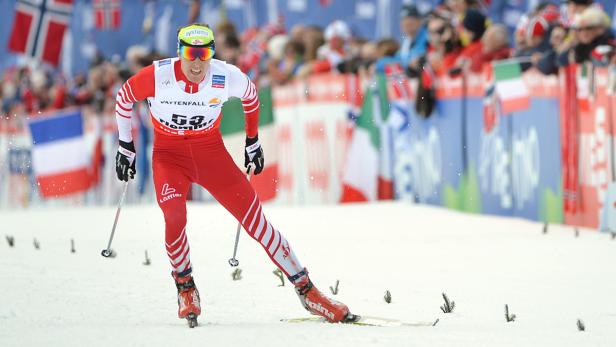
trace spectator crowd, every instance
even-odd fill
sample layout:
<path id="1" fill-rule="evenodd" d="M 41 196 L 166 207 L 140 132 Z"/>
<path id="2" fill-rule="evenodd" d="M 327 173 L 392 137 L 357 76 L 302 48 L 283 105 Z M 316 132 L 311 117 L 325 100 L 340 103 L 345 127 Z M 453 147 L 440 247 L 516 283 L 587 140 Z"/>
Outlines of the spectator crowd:
<path id="1" fill-rule="evenodd" d="M 279 85 L 320 73 L 353 73 L 369 79 L 374 73 L 384 71 L 388 65 L 395 64 L 408 76 L 423 78 L 426 73 L 438 76 L 481 72 L 489 61 L 514 58 L 519 60 L 523 69 L 535 68 L 545 74 L 556 74 L 560 67 L 573 63 L 591 62 L 596 65 L 616 64 L 616 42 L 611 29 L 611 18 L 592 0 L 545 1 L 521 18 L 514 33 L 510 34 L 504 25 L 491 22 L 480 2 L 475 0 L 444 0 L 441 5 L 424 14 L 414 5 L 404 5 L 400 10 L 399 22 L 402 34 L 401 38 L 382 38 L 374 42 L 355 35 L 349 26 L 340 20 L 334 21 L 325 28 L 311 25 L 296 25 L 289 29 L 280 24 L 272 24 L 259 28 L 252 28 L 240 33 L 231 22 L 223 21 L 215 26 L 216 44 L 216 58 L 235 64 L 261 85 Z M 15 67 L 1 72 L 0 103 L 3 114 L 30 114 L 72 106 L 90 105 L 99 114 L 113 114 L 116 91 L 125 80 L 141 68 L 163 57 L 138 45 L 130 48 L 123 58 L 106 59 L 101 57 L 93 61 L 88 72 L 68 78 L 56 70 L 39 67 Z"/>

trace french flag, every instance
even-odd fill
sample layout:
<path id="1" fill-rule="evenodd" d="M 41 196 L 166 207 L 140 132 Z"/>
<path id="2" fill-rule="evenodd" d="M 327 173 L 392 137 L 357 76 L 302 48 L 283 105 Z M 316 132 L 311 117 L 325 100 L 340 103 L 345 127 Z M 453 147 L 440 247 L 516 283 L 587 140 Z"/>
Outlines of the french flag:
<path id="1" fill-rule="evenodd" d="M 48 198 L 64 196 L 87 190 L 91 185 L 91 175 L 89 170 L 90 160 L 84 137 L 82 115 L 79 109 L 70 109 L 31 119 L 29 125 L 33 141 L 32 158 L 33 169 L 38 181 L 41 197 Z"/>

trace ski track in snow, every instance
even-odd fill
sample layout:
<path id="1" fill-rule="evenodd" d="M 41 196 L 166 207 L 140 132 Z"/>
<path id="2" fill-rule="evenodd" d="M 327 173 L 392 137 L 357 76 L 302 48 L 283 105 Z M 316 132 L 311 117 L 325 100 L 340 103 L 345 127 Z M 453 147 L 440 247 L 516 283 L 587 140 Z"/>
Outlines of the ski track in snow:
<path id="1" fill-rule="evenodd" d="M 308 316 L 290 286 L 278 287 L 279 279 L 271 273 L 275 268 L 259 244 L 242 233 L 238 253 L 243 279 L 232 282 L 228 260 L 232 254 L 237 222 L 219 205 L 189 204 L 187 229 L 196 284 L 200 290 L 204 312 L 196 329 L 189 329 L 185 321 L 177 318 L 176 292 L 165 251 L 163 217 L 156 205 L 124 207 L 112 247 L 119 255 L 113 259 L 104 259 L 99 253 L 106 247 L 116 208 L 110 207 L 0 211 L 0 346 L 281 346 L 616 346 L 616 242 L 607 235 L 584 229 L 576 239 L 572 227 L 552 226 L 544 236 L 541 224 L 518 219 L 469 215 L 439 208 L 398 203 L 379 203 L 354 205 L 289 207 L 266 205 L 264 210 L 275 227 L 285 235 L 318 288 L 330 295 L 329 286 L 340 280 L 338 300 L 345 302 L 354 313 L 413 321 L 441 320 L 436 327 L 369 327 L 316 323 L 282 323 L 279 319 Z M 453 313 L 445 315 L 440 311 L 443 291 L 457 304 Z M 504 304 L 517 316 L 516 322 L 505 323 Z M 15 248 L 9 248 L 4 235 L 15 235 Z M 152 261 L 151 267 L 142 265 L 146 248 Z M 386 304 L 383 298 L 386 289 L 392 292 L 392 304 Z M 586 324 L 586 332 L 576 331 L 578 317 Z M 70 253 L 70 238 L 75 239 L 76 253 Z M 40 241 L 40 251 L 33 248 L 33 237 Z"/>

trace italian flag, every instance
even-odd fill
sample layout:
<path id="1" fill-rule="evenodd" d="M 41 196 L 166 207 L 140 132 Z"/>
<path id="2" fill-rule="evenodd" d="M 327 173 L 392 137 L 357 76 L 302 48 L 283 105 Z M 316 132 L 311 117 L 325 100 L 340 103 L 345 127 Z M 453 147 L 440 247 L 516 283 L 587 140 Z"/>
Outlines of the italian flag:
<path id="1" fill-rule="evenodd" d="M 530 105 L 530 95 L 527 87 L 522 78 L 522 74 L 519 62 L 512 59 L 493 63 L 494 77 L 496 84 L 496 92 L 500 100 L 502 114 L 508 114 L 516 111 L 520 111 L 528 109 Z"/>
<path id="2" fill-rule="evenodd" d="M 376 77 L 376 83 L 369 87 L 364 97 L 361 111 L 349 145 L 343 179 L 341 202 L 355 202 L 372 201 L 378 199 L 392 199 L 393 192 L 391 160 L 391 152 L 389 130 L 385 123 L 389 109 L 385 76 L 381 75 Z"/>
<path id="3" fill-rule="evenodd" d="M 255 189 L 261 201 L 268 201 L 274 199 L 276 195 L 278 172 L 278 157 L 276 145 L 276 134 L 274 124 L 271 89 L 270 87 L 260 88 L 258 93 L 260 102 L 259 125 L 259 140 L 263 148 L 265 159 L 265 169 L 258 175 L 251 177 L 251 184 Z M 220 129 L 227 149 L 240 169 L 245 173 L 244 162 L 245 138 L 245 121 L 243 109 L 240 99 L 232 98 L 227 101 L 223 107 L 223 116 L 220 125 Z"/>

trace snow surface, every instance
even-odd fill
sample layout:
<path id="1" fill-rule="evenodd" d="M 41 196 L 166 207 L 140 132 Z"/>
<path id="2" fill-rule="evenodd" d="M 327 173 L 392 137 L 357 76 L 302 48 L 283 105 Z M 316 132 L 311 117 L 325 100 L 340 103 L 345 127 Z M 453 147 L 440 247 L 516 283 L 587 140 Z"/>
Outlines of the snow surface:
<path id="1" fill-rule="evenodd" d="M 338 300 L 345 302 L 356 313 L 415 321 L 441 319 L 437 327 L 366 327 L 319 323 L 282 323 L 279 319 L 307 316 L 289 285 L 281 287 L 272 272 L 275 268 L 259 245 L 243 233 L 238 254 L 243 280 L 232 282 L 228 260 L 232 253 L 236 222 L 221 207 L 211 204 L 190 204 L 188 231 L 196 282 L 202 296 L 204 311 L 198 328 L 189 329 L 185 321 L 177 318 L 176 294 L 164 248 L 162 215 L 156 205 L 123 208 L 113 248 L 119 253 L 115 259 L 104 259 L 99 253 L 105 248 L 116 208 L 45 209 L 24 211 L 4 211 L 0 213 L 1 236 L 14 235 L 15 247 L 10 249 L 5 239 L 0 242 L 0 346 L 312 346 L 616 346 L 616 242 L 606 234 L 583 230 L 577 239 L 571 227 L 555 226 L 544 236 L 541 224 L 522 220 L 464 214 L 438 208 L 397 203 L 381 203 L 360 205 L 295 207 L 265 206 L 268 217 L 287 237 L 317 286 L 330 295 L 328 287 L 340 279 Z M 444 314 L 440 311 L 443 290 L 457 304 L 453 314 Z M 504 318 L 505 303 L 518 319 L 508 324 Z M 393 300 L 389 305 L 382 299 L 385 291 L 390 289 Z M 145 249 L 149 252 L 153 265 L 143 266 Z M 576 320 L 582 319 L 588 330 L 579 333 Z M 70 238 L 75 239 L 76 253 L 70 253 Z M 41 250 L 33 248 L 33 237 L 40 242 Z"/>

